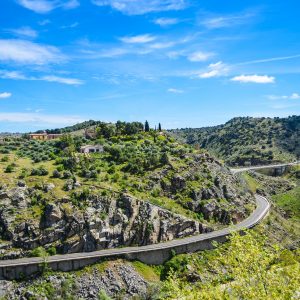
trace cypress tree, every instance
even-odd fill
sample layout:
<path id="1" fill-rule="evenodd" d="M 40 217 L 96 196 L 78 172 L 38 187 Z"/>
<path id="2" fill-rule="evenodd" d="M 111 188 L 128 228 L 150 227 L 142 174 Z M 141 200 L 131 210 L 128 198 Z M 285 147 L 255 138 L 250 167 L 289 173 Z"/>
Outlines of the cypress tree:
<path id="1" fill-rule="evenodd" d="M 145 132 L 149 132 L 150 130 L 149 124 L 147 120 L 146 119 L 145 126 Z"/>
<path id="2" fill-rule="evenodd" d="M 162 131 L 161 124 L 160 122 L 158 126 L 158 131 L 161 132 Z"/>

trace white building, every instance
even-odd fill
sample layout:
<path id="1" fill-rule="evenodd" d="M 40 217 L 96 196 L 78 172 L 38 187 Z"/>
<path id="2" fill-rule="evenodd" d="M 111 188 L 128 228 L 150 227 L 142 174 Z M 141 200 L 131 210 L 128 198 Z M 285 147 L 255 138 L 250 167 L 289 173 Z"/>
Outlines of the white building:
<path id="1" fill-rule="evenodd" d="M 102 145 L 85 145 L 80 148 L 80 152 L 83 153 L 99 153 L 104 152 L 104 149 Z"/>

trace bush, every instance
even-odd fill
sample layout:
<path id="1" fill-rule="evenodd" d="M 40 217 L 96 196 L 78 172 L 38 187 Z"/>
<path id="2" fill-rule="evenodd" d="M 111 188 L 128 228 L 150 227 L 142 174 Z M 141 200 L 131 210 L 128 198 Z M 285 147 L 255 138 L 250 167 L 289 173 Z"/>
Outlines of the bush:
<path id="1" fill-rule="evenodd" d="M 33 249 L 30 254 L 31 257 L 46 257 L 48 254 L 44 248 L 42 247 L 38 247 L 34 249 Z"/>
<path id="2" fill-rule="evenodd" d="M 66 179 L 68 179 L 72 177 L 72 173 L 69 171 L 65 171 L 63 174 L 63 178 Z"/>
<path id="3" fill-rule="evenodd" d="M 9 164 L 5 169 L 5 173 L 10 173 L 14 172 L 14 164 Z"/>
<path id="4" fill-rule="evenodd" d="M 9 161 L 9 157 L 8 156 L 4 156 L 1 160 L 1 162 L 8 162 Z"/>
<path id="5" fill-rule="evenodd" d="M 28 170 L 26 168 L 22 168 L 21 172 L 19 176 L 19 179 L 24 179 L 28 174 Z"/>
<path id="6" fill-rule="evenodd" d="M 45 176 L 49 174 L 48 170 L 43 166 L 40 166 L 40 167 L 32 169 L 31 171 L 31 175 L 34 176 Z"/>
<path id="7" fill-rule="evenodd" d="M 48 250 L 47 248 L 47 252 L 50 256 L 55 255 L 56 255 L 56 248 L 52 246 L 52 248 L 51 246 Z"/>
<path id="8" fill-rule="evenodd" d="M 61 174 L 57 169 L 53 171 L 52 177 L 55 178 L 61 178 Z"/>

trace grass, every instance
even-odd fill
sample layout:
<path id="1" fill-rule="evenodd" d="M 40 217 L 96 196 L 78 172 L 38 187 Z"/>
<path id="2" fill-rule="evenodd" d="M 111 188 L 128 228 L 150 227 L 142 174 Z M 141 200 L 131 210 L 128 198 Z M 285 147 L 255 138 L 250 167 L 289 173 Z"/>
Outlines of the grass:
<path id="1" fill-rule="evenodd" d="M 139 261 L 135 261 L 131 263 L 136 270 L 146 281 L 153 282 L 158 282 L 160 279 L 159 272 L 159 268 L 157 267 L 153 267 L 145 264 Z"/>
<path id="2" fill-rule="evenodd" d="M 243 178 L 246 182 L 249 188 L 252 193 L 256 193 L 257 189 L 260 188 L 260 184 L 252 177 L 248 174 L 247 173 L 243 173 L 242 176 Z"/>
<path id="3" fill-rule="evenodd" d="M 27 173 L 30 174 L 31 169 L 36 168 L 43 166 L 48 170 L 49 174 L 46 176 L 26 176 L 24 180 L 28 187 L 33 187 L 37 184 L 48 183 L 53 183 L 56 187 L 48 194 L 53 198 L 63 198 L 68 194 L 62 190 L 65 181 L 60 179 L 52 178 L 52 174 L 56 167 L 54 164 L 54 161 L 46 161 L 38 163 L 33 163 L 30 158 L 21 158 L 17 156 L 13 151 L 12 153 L 8 154 L 0 154 L 0 179 L 1 183 L 6 185 L 11 188 L 15 187 L 15 183 L 19 180 L 19 176 L 21 175 L 22 169 L 27 169 Z M 17 164 L 12 173 L 6 173 L 5 169 L 7 165 L 12 163 Z M 6 162 L 1 161 L 1 159 L 6 156 L 10 159 Z"/>
<path id="4" fill-rule="evenodd" d="M 300 220 L 300 187 L 298 187 L 294 189 L 285 193 L 276 195 L 272 197 L 276 204 L 288 213 L 289 216 L 298 220 Z"/>

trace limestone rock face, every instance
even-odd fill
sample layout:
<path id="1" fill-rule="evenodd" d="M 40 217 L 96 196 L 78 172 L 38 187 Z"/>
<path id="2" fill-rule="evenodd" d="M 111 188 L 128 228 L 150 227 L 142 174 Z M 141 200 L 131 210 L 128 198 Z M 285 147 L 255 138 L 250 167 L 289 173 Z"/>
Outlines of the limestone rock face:
<path id="1" fill-rule="evenodd" d="M 6 239 L 12 248 L 18 248 L 28 251 L 40 246 L 47 248 L 55 246 L 59 253 L 87 252 L 92 251 L 123 246 L 140 245 L 145 245 L 157 243 L 209 231 L 211 229 L 195 221 L 173 213 L 144 201 L 139 200 L 127 194 L 120 195 L 116 198 L 112 198 L 94 195 L 89 198 L 88 206 L 83 210 L 74 206 L 66 199 L 53 203 L 49 203 L 44 206 L 41 217 L 33 219 L 26 219 L 20 222 L 16 218 L 16 214 L 11 214 L 11 209 L 16 202 L 26 204 L 28 192 L 26 187 L 17 188 L 0 194 L 0 205 L 6 203 L 5 208 L 0 208 L 0 231 L 1 237 Z"/>
<path id="2" fill-rule="evenodd" d="M 62 216 L 62 213 L 59 207 L 54 204 L 47 204 L 45 208 L 44 215 L 43 214 L 44 219 L 41 225 L 46 228 L 49 227 L 51 227 L 61 220 Z"/>
<path id="3" fill-rule="evenodd" d="M 235 223 L 247 217 L 248 212 L 246 209 L 248 203 L 254 207 L 254 197 L 247 190 L 239 178 L 231 173 L 229 169 L 225 167 L 212 157 L 205 153 L 200 154 L 193 154 L 185 157 L 186 161 L 185 165 L 171 172 L 171 176 L 159 173 L 152 175 L 151 179 L 154 178 L 160 179 L 160 186 L 162 190 L 161 194 L 166 197 L 177 200 L 182 206 L 203 216 L 205 220 L 225 224 Z M 149 189 L 154 188 L 150 185 Z"/>

